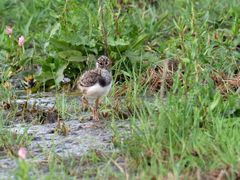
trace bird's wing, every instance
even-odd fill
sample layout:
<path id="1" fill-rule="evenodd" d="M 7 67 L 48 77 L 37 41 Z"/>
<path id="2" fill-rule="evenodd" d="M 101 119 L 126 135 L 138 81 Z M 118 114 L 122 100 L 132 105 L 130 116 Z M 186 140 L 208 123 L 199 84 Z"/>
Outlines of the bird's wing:
<path id="1" fill-rule="evenodd" d="M 96 69 L 92 70 L 91 70 L 84 73 L 80 78 L 77 83 L 78 84 L 81 86 L 85 87 L 89 87 L 92 86 L 98 82 L 98 80 L 101 76 L 100 72 Z"/>

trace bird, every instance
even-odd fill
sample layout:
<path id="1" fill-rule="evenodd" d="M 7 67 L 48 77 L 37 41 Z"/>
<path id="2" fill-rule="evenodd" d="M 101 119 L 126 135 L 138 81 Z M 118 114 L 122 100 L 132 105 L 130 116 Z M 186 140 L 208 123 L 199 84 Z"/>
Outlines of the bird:
<path id="1" fill-rule="evenodd" d="M 82 95 L 82 100 L 83 108 L 88 108 L 89 106 L 89 102 L 92 102 L 92 106 L 90 106 L 92 110 L 92 114 L 93 120 L 98 122 L 100 121 L 99 116 L 98 110 L 101 97 L 106 96 L 109 92 L 112 86 L 112 75 L 110 70 L 112 62 L 111 61 L 107 56 L 103 55 L 97 59 L 95 69 L 89 70 L 83 73 L 77 81 L 77 88 L 81 91 Z"/>

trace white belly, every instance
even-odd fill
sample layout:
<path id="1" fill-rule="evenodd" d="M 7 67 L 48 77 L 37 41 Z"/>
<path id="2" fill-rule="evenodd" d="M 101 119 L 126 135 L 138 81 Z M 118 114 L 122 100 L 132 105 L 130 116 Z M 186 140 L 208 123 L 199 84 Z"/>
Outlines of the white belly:
<path id="1" fill-rule="evenodd" d="M 81 91 L 83 92 L 86 97 L 91 98 L 97 98 L 108 94 L 111 88 L 112 84 L 111 82 L 108 86 L 105 86 L 103 87 L 98 84 L 100 83 L 97 83 L 93 86 L 89 87 L 80 87 Z"/>

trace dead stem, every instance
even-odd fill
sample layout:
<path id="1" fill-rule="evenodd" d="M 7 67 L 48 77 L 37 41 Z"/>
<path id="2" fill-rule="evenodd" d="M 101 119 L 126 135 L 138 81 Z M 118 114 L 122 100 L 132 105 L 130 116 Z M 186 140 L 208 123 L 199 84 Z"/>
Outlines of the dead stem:
<path id="1" fill-rule="evenodd" d="M 168 67 L 168 62 L 170 61 L 166 60 L 164 63 L 163 72 L 162 81 L 160 91 L 160 97 L 163 103 L 164 96 L 165 86 L 165 84 L 167 75 Z"/>

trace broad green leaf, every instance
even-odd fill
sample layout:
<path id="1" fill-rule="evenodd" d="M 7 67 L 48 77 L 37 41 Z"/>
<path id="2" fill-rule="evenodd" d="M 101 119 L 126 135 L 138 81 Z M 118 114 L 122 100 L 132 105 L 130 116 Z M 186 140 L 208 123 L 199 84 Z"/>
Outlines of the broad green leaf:
<path id="1" fill-rule="evenodd" d="M 56 33 L 59 29 L 60 31 L 61 25 L 58 21 L 57 24 L 56 22 L 52 29 L 50 33 L 49 38 L 53 37 Z"/>
<path id="2" fill-rule="evenodd" d="M 58 53 L 59 57 L 60 57 L 64 59 L 68 58 L 73 56 L 82 57 L 82 53 L 80 51 L 74 50 L 65 50 L 67 51 L 62 51 Z"/>
<path id="3" fill-rule="evenodd" d="M 115 40 L 111 37 L 109 38 L 108 39 L 108 45 L 113 46 L 128 46 L 129 44 L 129 42 L 124 40 L 125 39 L 119 39 Z"/>
<path id="4" fill-rule="evenodd" d="M 84 46 L 95 47 L 96 45 L 96 41 L 95 39 L 91 39 L 88 37 L 83 35 L 82 33 L 78 32 L 75 33 L 67 31 L 66 32 L 62 32 L 61 35 L 61 36 L 60 40 L 64 42 L 68 43 L 72 45 L 78 46 L 82 45 Z"/>
<path id="5" fill-rule="evenodd" d="M 68 50 L 66 51 L 62 51 L 58 53 L 59 57 L 60 57 L 67 60 L 67 61 L 74 62 L 81 62 L 86 61 L 86 57 L 83 57 L 81 52 L 76 50 Z"/>
<path id="6" fill-rule="evenodd" d="M 63 73 L 65 69 L 66 69 L 68 64 L 61 64 L 58 68 L 58 69 L 55 75 L 55 81 L 58 86 L 59 84 L 63 79 L 64 77 L 64 74 Z"/>
<path id="7" fill-rule="evenodd" d="M 56 49 L 59 50 L 71 50 L 72 48 L 69 43 L 63 41 L 57 40 L 59 39 L 52 38 L 50 41 L 50 45 L 49 46 L 53 47 L 56 51 Z"/>

